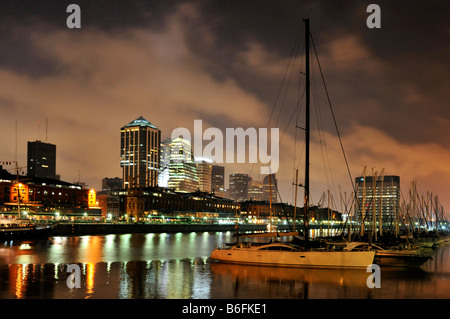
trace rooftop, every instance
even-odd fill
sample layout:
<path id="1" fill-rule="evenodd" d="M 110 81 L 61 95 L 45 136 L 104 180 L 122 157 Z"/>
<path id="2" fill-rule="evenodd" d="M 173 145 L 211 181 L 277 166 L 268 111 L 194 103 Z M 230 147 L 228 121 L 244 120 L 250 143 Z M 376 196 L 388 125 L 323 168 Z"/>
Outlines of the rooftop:
<path id="1" fill-rule="evenodd" d="M 147 120 L 141 116 L 136 119 L 123 127 L 132 127 L 139 126 L 150 127 L 156 129 L 157 129 L 156 127 Z"/>

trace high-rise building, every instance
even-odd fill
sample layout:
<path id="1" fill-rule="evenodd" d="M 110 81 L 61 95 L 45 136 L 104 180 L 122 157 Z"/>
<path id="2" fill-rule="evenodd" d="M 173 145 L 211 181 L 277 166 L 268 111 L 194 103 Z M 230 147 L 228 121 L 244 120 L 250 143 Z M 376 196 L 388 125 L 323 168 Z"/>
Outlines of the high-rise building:
<path id="1" fill-rule="evenodd" d="M 212 191 L 216 196 L 221 197 L 225 197 L 225 167 L 217 165 L 213 165 L 212 167 L 211 178 L 211 185 Z"/>
<path id="2" fill-rule="evenodd" d="M 252 179 L 249 175 L 240 173 L 234 173 L 236 174 L 231 174 L 229 177 L 229 189 L 230 193 L 229 195 L 230 199 L 234 200 L 235 201 L 246 201 L 248 198 L 248 191 L 249 185 Z"/>
<path id="3" fill-rule="evenodd" d="M 160 155 L 161 131 L 141 116 L 128 124 L 121 128 L 121 166 L 123 169 L 123 175 L 124 189 L 134 185 L 140 187 L 157 186 L 159 170 L 160 170 Z"/>
<path id="4" fill-rule="evenodd" d="M 272 203 L 277 203 L 277 183 L 276 174 L 269 174 L 271 175 L 266 175 L 263 180 L 263 199 L 264 201 L 268 201 L 272 200 Z"/>
<path id="5" fill-rule="evenodd" d="M 198 190 L 199 184 L 196 166 L 193 160 L 192 151 L 190 141 L 180 137 L 172 140 L 169 167 L 169 171 L 168 188 L 178 191 L 189 192 L 194 192 Z"/>
<path id="6" fill-rule="evenodd" d="M 56 145 L 39 141 L 34 142 L 28 142 L 27 167 L 27 175 L 31 177 L 36 177 L 49 178 L 56 179 Z"/>
<path id="7" fill-rule="evenodd" d="M 382 226 L 382 230 L 390 229 L 396 221 L 399 210 L 400 194 L 400 176 L 387 176 L 379 177 L 368 176 L 364 177 L 355 177 L 357 195 L 356 208 L 357 216 L 364 218 L 366 224 L 371 224 L 374 220 L 374 210 L 375 212 L 375 223 L 377 223 L 379 228 L 380 213 L 381 214 Z"/>
<path id="8" fill-rule="evenodd" d="M 202 157 L 194 157 L 195 161 L 196 169 L 198 177 L 199 185 L 198 189 L 202 192 L 211 193 L 212 191 L 211 183 L 212 169 L 212 160 L 208 158 Z"/>
<path id="9" fill-rule="evenodd" d="M 263 183 L 260 181 L 254 181 L 252 180 L 249 185 L 248 194 L 248 200 L 258 201 L 262 201 L 263 199 Z"/>
<path id="10" fill-rule="evenodd" d="M 170 159 L 172 144 L 172 139 L 170 138 L 166 138 L 161 144 L 160 166 L 161 166 L 160 172 L 158 176 L 158 186 L 161 187 L 166 188 L 168 187 L 169 175 L 169 169 Z"/>

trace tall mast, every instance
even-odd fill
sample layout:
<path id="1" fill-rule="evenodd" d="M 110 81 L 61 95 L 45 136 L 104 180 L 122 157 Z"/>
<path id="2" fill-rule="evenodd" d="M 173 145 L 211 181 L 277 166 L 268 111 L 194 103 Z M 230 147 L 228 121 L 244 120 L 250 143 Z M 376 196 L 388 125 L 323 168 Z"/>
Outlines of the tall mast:
<path id="1" fill-rule="evenodd" d="M 363 172 L 363 191 L 362 200 L 361 219 L 361 225 L 360 236 L 362 237 L 364 236 L 365 228 L 365 223 L 364 225 L 365 217 L 365 206 L 366 188 L 366 167 L 365 165 Z"/>
<path id="2" fill-rule="evenodd" d="M 372 235 L 374 235 L 375 239 L 376 242 L 377 240 L 377 234 L 376 215 L 376 194 L 377 176 L 377 172 L 374 173 L 373 167 L 372 169 L 372 216 Z"/>
<path id="3" fill-rule="evenodd" d="M 296 216 L 297 200 L 298 181 L 298 169 L 296 169 L 296 173 L 295 188 L 295 199 L 294 210 L 293 231 L 295 231 L 296 221 Z"/>
<path id="4" fill-rule="evenodd" d="M 273 227 L 272 222 L 272 184 L 270 168 L 269 169 L 269 203 L 270 203 L 269 210 L 270 215 L 269 222 L 269 231 L 271 232 Z"/>
<path id="5" fill-rule="evenodd" d="M 305 172 L 304 195 L 304 225 L 305 241 L 309 240 L 308 218 L 309 206 L 309 191 L 310 193 L 309 184 L 310 146 L 310 79 L 309 42 L 309 36 L 310 32 L 309 27 L 309 19 L 304 19 L 305 25 L 305 56 L 306 78 L 306 114 L 305 137 L 305 149 L 306 147 L 305 156 Z"/>

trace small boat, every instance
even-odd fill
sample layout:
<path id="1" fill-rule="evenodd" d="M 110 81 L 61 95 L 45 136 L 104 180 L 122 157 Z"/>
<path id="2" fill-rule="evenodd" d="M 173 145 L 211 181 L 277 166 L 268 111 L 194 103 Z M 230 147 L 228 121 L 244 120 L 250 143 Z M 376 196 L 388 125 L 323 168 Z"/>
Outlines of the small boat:
<path id="1" fill-rule="evenodd" d="M 0 240 L 11 240 L 34 239 L 44 239 L 49 237 L 50 230 L 57 225 L 37 224 L 33 224 L 30 220 L 24 219 L 0 219 Z"/>
<path id="2" fill-rule="evenodd" d="M 432 258 L 431 254 L 420 249 L 406 249 L 402 250 L 390 249 L 384 249 L 379 246 L 373 244 L 365 243 L 360 243 L 354 242 L 350 249 L 353 251 L 364 251 L 371 250 L 375 251 L 375 263 L 382 267 L 419 267 L 427 261 Z"/>
<path id="3" fill-rule="evenodd" d="M 437 247 L 437 242 L 429 240 L 425 241 L 419 241 L 420 246 L 424 248 L 433 248 Z"/>

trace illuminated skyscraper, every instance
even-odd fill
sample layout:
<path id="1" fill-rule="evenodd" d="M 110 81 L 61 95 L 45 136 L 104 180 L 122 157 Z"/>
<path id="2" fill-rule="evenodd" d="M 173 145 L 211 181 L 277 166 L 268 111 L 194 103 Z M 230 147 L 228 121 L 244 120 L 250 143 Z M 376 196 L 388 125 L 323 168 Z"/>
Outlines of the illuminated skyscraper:
<path id="1" fill-rule="evenodd" d="M 364 216 L 365 223 L 373 223 L 374 219 L 379 226 L 380 214 L 381 213 L 382 226 L 384 230 L 391 228 L 391 227 L 396 220 L 399 210 L 400 194 L 400 176 L 390 176 L 376 177 L 368 176 L 364 177 L 355 177 L 357 197 L 356 210 L 359 217 Z M 372 217 L 375 210 L 375 218 Z"/>
<path id="2" fill-rule="evenodd" d="M 56 179 L 56 145 L 39 141 L 34 142 L 28 142 L 27 167 L 27 175 L 31 177 L 36 177 L 49 178 Z"/>
<path id="3" fill-rule="evenodd" d="M 179 138 L 173 139 L 171 143 L 171 147 L 169 167 L 169 171 L 168 188 L 178 191 L 190 192 L 194 192 L 198 190 L 199 184 L 196 166 L 193 160 L 191 145 L 189 141 L 180 137 Z"/>
<path id="4" fill-rule="evenodd" d="M 157 186 L 158 179 L 158 175 L 160 168 L 160 155 L 161 131 L 141 116 L 128 124 L 121 128 L 121 166 L 123 169 L 123 176 L 124 188 L 128 188 L 132 184 L 140 187 Z"/>
<path id="5" fill-rule="evenodd" d="M 158 176 L 158 186 L 161 187 L 167 188 L 168 187 L 169 175 L 169 168 L 172 142 L 171 138 L 165 138 L 161 145 L 161 151 L 160 162 L 161 168 L 160 173 Z"/>
<path id="6" fill-rule="evenodd" d="M 211 181 L 212 169 L 212 160 L 208 158 L 200 157 L 195 157 L 196 170 L 197 172 L 199 184 L 199 190 L 202 192 L 212 193 Z"/>

